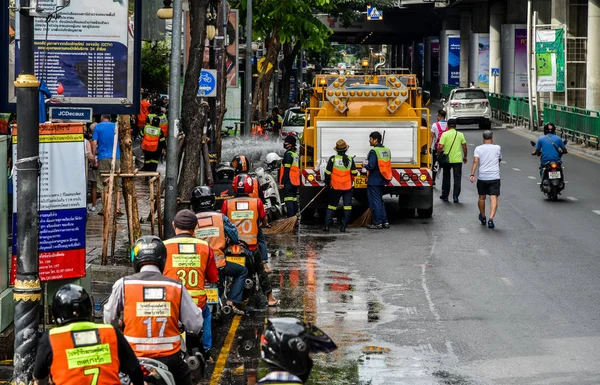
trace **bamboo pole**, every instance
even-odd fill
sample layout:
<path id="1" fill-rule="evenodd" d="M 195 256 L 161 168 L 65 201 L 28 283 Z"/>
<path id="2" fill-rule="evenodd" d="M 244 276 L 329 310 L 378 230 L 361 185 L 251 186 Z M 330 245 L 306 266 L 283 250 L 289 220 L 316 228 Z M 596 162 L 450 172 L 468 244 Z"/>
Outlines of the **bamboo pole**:
<path id="1" fill-rule="evenodd" d="M 128 222 L 130 247 L 132 247 L 134 243 L 133 230 L 133 199 L 131 195 L 128 195 L 128 204 L 127 208 Z"/>
<path id="2" fill-rule="evenodd" d="M 116 155 L 118 139 L 118 121 L 115 125 L 113 141 L 113 146 L 111 164 L 111 169 L 109 177 L 108 190 L 106 204 L 108 205 L 103 209 L 104 211 L 103 245 L 102 254 L 102 265 L 106 265 L 108 261 L 107 257 L 108 245 L 108 240 L 110 219 L 110 215 L 112 203 L 112 196 L 115 172 Z"/>
<path id="3" fill-rule="evenodd" d="M 150 180 L 149 185 L 150 207 L 150 212 L 151 234 L 155 236 L 155 220 L 154 216 L 155 210 L 155 200 L 154 185 L 155 177 Z"/>
<path id="4" fill-rule="evenodd" d="M 114 260 L 116 246 L 117 228 L 117 204 L 116 199 L 117 201 L 117 194 L 114 190 L 113 192 L 113 196 L 110 198 L 113 202 L 111 216 L 112 221 L 111 242 L 111 256 Z"/>

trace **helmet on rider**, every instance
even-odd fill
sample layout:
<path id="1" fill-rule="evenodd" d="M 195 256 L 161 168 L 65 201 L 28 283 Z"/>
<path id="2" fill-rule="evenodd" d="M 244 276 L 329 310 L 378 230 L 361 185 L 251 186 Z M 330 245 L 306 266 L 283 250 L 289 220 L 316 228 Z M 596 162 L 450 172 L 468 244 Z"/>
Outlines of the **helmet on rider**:
<path id="1" fill-rule="evenodd" d="M 167 253 L 166 248 L 161 239 L 155 236 L 143 236 L 136 241 L 131 250 L 131 256 L 134 269 L 136 273 L 140 271 L 142 266 L 147 265 L 153 265 L 158 267 L 161 272 L 163 271 L 165 266 Z"/>
<path id="2" fill-rule="evenodd" d="M 93 315 L 93 300 L 83 287 L 73 284 L 66 284 L 58 289 L 53 298 L 51 308 L 51 312 L 54 322 L 58 327 L 74 321 L 92 321 Z"/>
<path id="3" fill-rule="evenodd" d="M 550 122 L 545 124 L 543 130 L 544 128 L 544 135 L 553 134 L 555 134 L 556 130 L 556 128 L 554 124 Z"/>
<path id="4" fill-rule="evenodd" d="M 231 165 L 234 169 L 236 174 L 245 173 L 249 172 L 249 163 L 246 157 L 242 155 L 239 155 L 234 157 L 231 163 Z"/>
<path id="5" fill-rule="evenodd" d="M 234 193 L 238 196 L 242 196 L 251 194 L 254 190 L 254 184 L 257 182 L 252 177 L 246 174 L 239 174 L 234 178 L 232 186 Z"/>
<path id="6" fill-rule="evenodd" d="M 210 187 L 206 186 L 196 186 L 192 192 L 191 198 L 191 202 L 192 210 L 197 213 L 204 211 L 209 211 L 214 209 L 215 201 L 215 195 Z"/>
<path id="7" fill-rule="evenodd" d="M 272 169 L 276 169 L 278 165 L 278 162 L 282 160 L 282 159 L 277 153 L 273 152 L 272 152 L 266 155 L 266 162 L 267 166 Z"/>
<path id="8" fill-rule="evenodd" d="M 261 339 L 262 358 L 269 364 L 277 368 L 288 372 L 299 377 L 304 382 L 306 382 L 310 374 L 313 364 L 309 354 L 312 353 L 329 353 L 337 349 L 336 344 L 322 331 L 311 323 L 305 323 L 294 318 L 272 318 L 267 320 L 266 326 Z"/>
<path id="9" fill-rule="evenodd" d="M 236 174 L 235 169 L 229 166 L 220 166 L 216 171 L 216 176 L 217 180 L 233 180 Z"/>

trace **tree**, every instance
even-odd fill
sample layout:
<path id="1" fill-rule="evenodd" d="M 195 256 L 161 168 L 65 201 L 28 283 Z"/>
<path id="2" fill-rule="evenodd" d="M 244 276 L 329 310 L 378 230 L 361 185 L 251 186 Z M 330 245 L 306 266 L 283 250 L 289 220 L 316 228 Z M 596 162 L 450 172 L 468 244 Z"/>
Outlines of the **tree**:
<path id="1" fill-rule="evenodd" d="M 167 90 L 170 72 L 169 63 L 170 48 L 171 44 L 170 39 L 169 41 L 149 42 L 142 42 L 141 73 L 142 85 L 146 88 L 162 93 Z"/>

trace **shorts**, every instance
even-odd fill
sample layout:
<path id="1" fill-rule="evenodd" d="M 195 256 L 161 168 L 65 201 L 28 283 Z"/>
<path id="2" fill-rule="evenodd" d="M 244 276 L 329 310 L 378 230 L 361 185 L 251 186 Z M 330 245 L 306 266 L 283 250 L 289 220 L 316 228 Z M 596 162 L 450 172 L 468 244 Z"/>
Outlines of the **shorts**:
<path id="1" fill-rule="evenodd" d="M 480 196 L 490 195 L 491 196 L 500 196 L 500 191 L 501 183 L 500 178 L 496 180 L 477 180 L 477 189 Z"/>
<path id="2" fill-rule="evenodd" d="M 111 170 L 111 159 L 109 158 L 99 160 L 98 164 L 98 168 L 97 191 L 101 194 L 104 189 L 103 181 L 108 177 L 100 175 L 103 173 L 109 174 Z M 121 191 L 119 182 L 120 178 L 116 177 L 114 179 L 114 185 L 118 190 L 116 191 Z M 115 164 L 115 173 L 118 173 L 120 170 L 120 159 L 116 159 Z"/>
<path id="3" fill-rule="evenodd" d="M 91 182 L 97 182 L 98 178 L 98 168 L 92 168 L 90 167 L 88 171 L 88 181 Z"/>

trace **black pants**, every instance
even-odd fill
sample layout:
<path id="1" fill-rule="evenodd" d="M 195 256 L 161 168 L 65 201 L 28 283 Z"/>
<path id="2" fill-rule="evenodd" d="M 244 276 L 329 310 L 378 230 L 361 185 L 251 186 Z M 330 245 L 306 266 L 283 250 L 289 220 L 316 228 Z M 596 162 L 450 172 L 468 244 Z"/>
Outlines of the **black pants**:
<path id="1" fill-rule="evenodd" d="M 259 248 L 255 249 L 257 250 L 251 251 L 252 255 L 253 269 L 257 275 L 260 282 L 261 288 L 264 294 L 267 295 L 272 292 L 272 288 L 268 273 L 264 270 L 264 263 Z"/>
<path id="2" fill-rule="evenodd" d="M 287 213 L 288 218 L 295 216 L 298 212 L 298 186 L 294 186 L 288 183 L 289 184 L 285 184 L 282 193 L 284 202 L 285 202 Z"/>
<path id="3" fill-rule="evenodd" d="M 433 173 L 432 177 L 433 185 L 435 185 L 437 172 L 435 170 L 435 165 L 438 160 L 437 150 L 436 152 L 435 149 L 432 153 L 432 175 Z"/>
<path id="4" fill-rule="evenodd" d="M 462 163 L 451 163 L 443 166 L 442 196 L 448 197 L 450 189 L 450 176 L 451 170 L 453 175 L 453 197 L 457 197 L 460 195 L 461 191 Z"/>
<path id="5" fill-rule="evenodd" d="M 144 151 L 144 166 L 142 171 L 152 172 L 156 172 L 158 165 L 159 159 L 161 155 L 161 150 L 156 150 L 158 151 L 152 152 Z"/>
<path id="6" fill-rule="evenodd" d="M 156 358 L 157 361 L 164 363 L 172 374 L 174 378 L 176 385 L 192 385 L 192 381 L 191 374 L 181 352 L 179 352 L 171 356 L 166 357 Z"/>
<path id="7" fill-rule="evenodd" d="M 333 221 L 333 215 L 337 208 L 340 198 L 344 199 L 343 200 L 343 205 L 344 213 L 342 221 L 342 226 L 347 227 L 351 216 L 352 206 L 352 190 L 340 190 L 330 189 L 328 194 L 328 206 L 326 214 L 325 222 L 327 225 L 331 225 Z"/>

